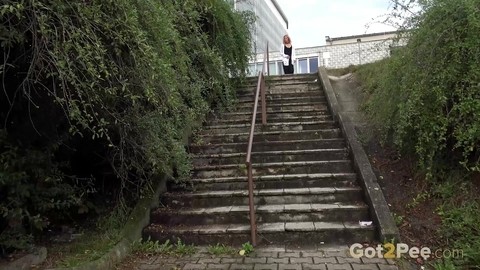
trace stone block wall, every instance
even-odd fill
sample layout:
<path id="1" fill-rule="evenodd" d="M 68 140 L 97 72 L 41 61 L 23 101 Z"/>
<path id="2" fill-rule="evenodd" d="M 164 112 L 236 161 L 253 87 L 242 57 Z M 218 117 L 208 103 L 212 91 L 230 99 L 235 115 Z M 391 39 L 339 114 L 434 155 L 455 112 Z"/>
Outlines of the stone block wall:
<path id="1" fill-rule="evenodd" d="M 390 46 L 394 42 L 391 40 L 381 40 L 379 41 L 374 41 L 354 43 L 346 44 L 321 46 L 296 49 L 297 58 L 303 58 L 317 56 L 319 57 L 319 65 L 329 68 L 342 68 L 347 67 L 350 65 L 356 65 L 374 62 L 390 56 Z"/>

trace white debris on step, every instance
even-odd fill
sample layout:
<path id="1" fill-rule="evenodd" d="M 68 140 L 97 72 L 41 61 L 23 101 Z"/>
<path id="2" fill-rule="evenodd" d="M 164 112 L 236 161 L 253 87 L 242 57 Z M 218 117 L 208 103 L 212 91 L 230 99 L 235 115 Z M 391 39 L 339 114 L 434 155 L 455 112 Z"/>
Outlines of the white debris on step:
<path id="1" fill-rule="evenodd" d="M 371 226 L 373 222 L 371 221 L 359 221 L 359 225 L 362 227 Z"/>

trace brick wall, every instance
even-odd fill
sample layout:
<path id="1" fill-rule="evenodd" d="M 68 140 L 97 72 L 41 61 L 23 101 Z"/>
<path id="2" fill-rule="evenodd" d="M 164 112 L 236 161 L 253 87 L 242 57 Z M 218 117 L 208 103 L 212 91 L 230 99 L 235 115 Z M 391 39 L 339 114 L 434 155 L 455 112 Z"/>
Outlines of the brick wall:
<path id="1" fill-rule="evenodd" d="M 319 56 L 319 65 L 329 68 L 340 68 L 347 67 L 350 65 L 355 65 L 369 63 L 377 61 L 387 57 L 390 55 L 390 51 L 389 46 L 394 42 L 391 40 L 383 40 L 379 41 L 374 41 L 355 43 L 335 45 L 318 46 L 316 47 L 300 48 L 296 49 L 297 58 L 310 57 L 315 55 Z M 327 54 L 331 55 L 329 59 L 324 58 Z"/>

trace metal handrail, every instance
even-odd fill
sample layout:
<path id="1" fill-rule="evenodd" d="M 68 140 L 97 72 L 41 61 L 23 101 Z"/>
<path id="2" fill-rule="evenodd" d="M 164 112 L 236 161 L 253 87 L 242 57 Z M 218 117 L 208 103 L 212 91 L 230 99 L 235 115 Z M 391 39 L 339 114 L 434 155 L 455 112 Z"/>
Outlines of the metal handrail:
<path id="1" fill-rule="evenodd" d="M 247 150 L 246 161 L 248 181 L 249 201 L 250 222 L 251 230 L 251 241 L 253 246 L 256 246 L 256 230 L 257 232 L 253 191 L 254 189 L 251 156 L 252 153 L 253 139 L 255 127 L 257 110 L 259 99 L 259 94 L 261 95 L 262 107 L 262 125 L 266 125 L 267 121 L 266 114 L 266 105 L 265 82 L 265 68 L 267 68 L 267 74 L 269 77 L 269 53 L 268 42 L 264 56 L 262 71 L 259 72 L 254 104 L 253 111 L 251 126 L 248 145 Z"/>

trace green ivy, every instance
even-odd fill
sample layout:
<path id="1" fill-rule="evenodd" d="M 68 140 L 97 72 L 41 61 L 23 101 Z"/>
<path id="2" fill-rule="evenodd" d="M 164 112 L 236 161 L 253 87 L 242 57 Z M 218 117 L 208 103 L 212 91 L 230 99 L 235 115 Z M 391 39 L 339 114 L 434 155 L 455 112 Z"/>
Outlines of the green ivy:
<path id="1" fill-rule="evenodd" d="M 0 214 L 0 234 L 14 228 L 45 228 L 52 210 L 61 209 L 56 215 L 72 211 L 82 213 L 92 208 L 91 197 L 114 196 L 120 201 L 127 193 L 130 199 L 135 199 L 155 175 L 168 174 L 178 182 L 186 181 L 190 174 L 191 166 L 185 143 L 192 130 L 199 128 L 211 108 L 228 108 L 235 98 L 231 77 L 244 77 L 250 54 L 250 39 L 249 28 L 253 18 L 251 14 L 235 12 L 226 1 L 93 0 L 83 1 L 51 0 L 4 0 L 0 5 L 0 50 L 4 58 L 0 66 L 0 74 L 3 89 L 0 93 L 0 123 L 4 125 L 0 145 Z M 107 178 L 113 190 L 103 188 Z"/>
<path id="2" fill-rule="evenodd" d="M 419 1 L 423 10 L 420 15 L 412 17 L 410 25 L 414 26 L 405 33 L 409 43 L 389 59 L 376 66 L 364 67 L 360 74 L 372 74 L 371 70 L 377 70 L 377 82 L 373 83 L 369 80 L 371 96 L 367 108 L 373 118 L 382 128 L 386 140 L 393 140 L 403 151 L 416 153 L 419 159 L 421 168 L 426 170 L 430 178 L 436 170 L 460 166 L 466 171 L 480 171 L 480 39 L 477 34 L 480 30 L 480 11 L 477 0 L 434 0 L 430 1 Z"/>

